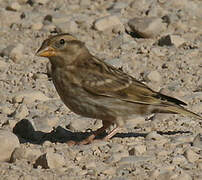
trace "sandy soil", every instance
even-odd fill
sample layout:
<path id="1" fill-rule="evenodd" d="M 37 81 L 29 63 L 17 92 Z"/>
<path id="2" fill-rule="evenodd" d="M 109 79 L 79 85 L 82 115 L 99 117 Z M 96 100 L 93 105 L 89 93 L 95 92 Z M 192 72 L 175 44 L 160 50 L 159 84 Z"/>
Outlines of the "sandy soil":
<path id="1" fill-rule="evenodd" d="M 90 180 L 141 180 L 145 179 L 170 180 L 202 180 L 202 134 L 201 121 L 177 115 L 163 114 L 152 115 L 146 118 L 140 117 L 129 122 L 122 131 L 109 141 L 98 141 L 93 144 L 69 147 L 65 142 L 71 139 L 81 139 L 87 136 L 90 132 L 101 126 L 101 121 L 78 116 L 65 107 L 59 97 L 47 72 L 48 59 L 36 57 L 35 52 L 49 35 L 64 32 L 72 33 L 79 39 L 85 42 L 92 54 L 124 70 L 145 83 L 153 89 L 178 98 L 184 101 L 188 104 L 187 108 L 199 114 L 202 114 L 202 1 L 194 0 L 167 1 L 163 0 L 123 0 L 110 1 L 98 0 L 60 0 L 56 1 L 46 0 L 5 0 L 0 2 L 0 116 L 0 180 L 77 180 L 81 179 Z"/>

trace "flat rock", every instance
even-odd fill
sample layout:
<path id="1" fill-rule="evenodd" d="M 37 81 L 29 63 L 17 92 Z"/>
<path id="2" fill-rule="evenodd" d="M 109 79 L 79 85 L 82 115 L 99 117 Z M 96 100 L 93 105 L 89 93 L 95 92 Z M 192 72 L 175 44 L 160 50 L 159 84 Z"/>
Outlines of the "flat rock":
<path id="1" fill-rule="evenodd" d="M 26 149 L 22 147 L 18 147 L 17 149 L 16 147 L 12 154 L 10 159 L 10 163 L 11 161 L 12 163 L 16 161 L 16 160 L 20 160 L 23 159 L 26 151 Z"/>
<path id="2" fill-rule="evenodd" d="M 162 37 L 161 37 L 158 42 L 159 47 L 160 46 L 165 46 L 163 45 L 169 46 L 176 45 L 174 46 L 178 47 L 186 42 L 186 40 L 181 37 L 177 35 L 167 35 Z"/>
<path id="3" fill-rule="evenodd" d="M 147 161 L 151 161 L 155 159 L 155 157 L 149 156 L 139 156 L 141 157 L 137 156 L 133 155 L 135 156 L 130 156 L 121 158 L 121 160 L 119 162 L 120 165 L 134 164 L 139 163 L 146 162 Z"/>
<path id="4" fill-rule="evenodd" d="M 193 146 L 197 147 L 202 149 L 202 134 L 201 133 L 199 134 L 194 138 L 193 142 Z"/>
<path id="5" fill-rule="evenodd" d="M 29 112 L 26 105 L 19 105 L 13 114 L 14 117 L 21 120 L 22 119 L 23 119 L 30 114 L 29 113 Z"/>
<path id="6" fill-rule="evenodd" d="M 37 117 L 33 119 L 34 127 L 35 127 L 37 131 L 48 132 L 49 132 L 55 127 L 58 125 L 59 119 L 58 117 L 50 116 L 43 116 L 41 117 Z"/>
<path id="7" fill-rule="evenodd" d="M 155 17 L 145 17 L 141 18 L 134 18 L 130 20 L 129 20 L 128 24 L 131 29 L 134 33 L 137 33 L 140 37 L 147 38 L 153 38 L 159 35 L 160 33 L 166 29 L 166 26 L 163 22 L 161 18 Z"/>
<path id="8" fill-rule="evenodd" d="M 14 150 L 16 148 L 20 146 L 19 141 L 16 135 L 11 132 L 1 129 L 0 130 L 0 141 L 1 145 L 0 152 L 0 160 L 1 162 L 5 161 L 9 161 L 12 153 Z"/>
<path id="9" fill-rule="evenodd" d="M 12 99 L 14 103 L 21 103 L 23 101 L 24 103 L 28 103 L 28 104 L 32 103 L 37 100 L 42 101 L 47 101 L 51 99 L 49 98 L 42 93 L 43 92 L 37 91 L 27 90 L 25 91 L 21 91 L 15 94 Z"/>
<path id="10" fill-rule="evenodd" d="M 95 120 L 89 118 L 81 117 L 77 119 L 77 117 L 71 116 L 71 118 L 70 122 L 68 126 L 68 129 L 75 131 L 83 131 L 89 128 L 90 128 L 91 125 L 89 124 L 92 124 L 93 120 L 94 122 Z"/>
<path id="11" fill-rule="evenodd" d="M 177 136 L 173 138 L 172 137 L 172 142 L 177 144 L 188 143 L 192 142 L 194 138 L 193 136 L 184 136 L 180 135 L 178 136 Z"/>

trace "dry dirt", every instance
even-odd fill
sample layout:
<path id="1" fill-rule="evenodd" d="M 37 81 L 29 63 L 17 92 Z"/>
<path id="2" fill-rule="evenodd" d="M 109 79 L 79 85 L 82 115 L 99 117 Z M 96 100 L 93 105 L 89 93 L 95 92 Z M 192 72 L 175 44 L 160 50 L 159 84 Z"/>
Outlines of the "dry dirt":
<path id="1" fill-rule="evenodd" d="M 48 60 L 44 58 L 36 57 L 35 52 L 49 35 L 64 32 L 73 33 L 79 40 L 84 41 L 92 54 L 124 70 L 145 83 L 153 89 L 178 98 L 184 101 L 188 104 L 187 108 L 199 114 L 202 114 L 202 1 L 198 0 L 152 0 L 110 0 L 8 0 L 0 0 L 0 7 L 0 129 L 0 180 L 55 180 L 59 179 L 66 180 L 141 180 L 145 179 L 170 180 L 202 180 L 202 124 L 199 120 L 177 115 L 163 114 L 153 115 L 147 118 L 141 117 L 129 122 L 122 131 L 109 141 L 98 141 L 90 145 L 68 146 L 65 142 L 71 139 L 81 139 L 87 136 L 90 132 L 101 126 L 101 121 L 78 116 L 65 107 L 59 97 L 47 72 Z"/>

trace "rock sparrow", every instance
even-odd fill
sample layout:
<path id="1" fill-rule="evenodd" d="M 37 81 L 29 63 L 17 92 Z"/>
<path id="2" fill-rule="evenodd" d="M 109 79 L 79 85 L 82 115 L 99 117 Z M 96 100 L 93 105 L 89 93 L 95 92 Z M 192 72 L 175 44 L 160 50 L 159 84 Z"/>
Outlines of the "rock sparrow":
<path id="1" fill-rule="evenodd" d="M 37 52 L 37 55 L 43 57 L 47 57 L 50 61 L 52 67 L 51 74 L 53 82 L 58 93 L 62 100 L 69 109 L 78 114 L 86 117 L 99 119 L 102 120 L 103 126 L 87 138 L 80 142 L 76 142 L 79 144 L 87 144 L 92 142 L 96 135 L 101 133 L 112 124 L 116 124 L 118 126 L 110 132 L 104 139 L 108 139 L 115 135 L 120 128 L 123 127 L 127 120 L 134 115 L 148 115 L 152 113 L 171 113 L 184 115 L 202 120 L 202 117 L 186 109 L 181 105 L 186 105 L 185 103 L 177 99 L 154 91 L 142 83 L 136 80 L 135 78 L 90 54 L 84 43 L 78 40 L 73 36 L 67 33 L 53 36 L 45 40 Z"/>

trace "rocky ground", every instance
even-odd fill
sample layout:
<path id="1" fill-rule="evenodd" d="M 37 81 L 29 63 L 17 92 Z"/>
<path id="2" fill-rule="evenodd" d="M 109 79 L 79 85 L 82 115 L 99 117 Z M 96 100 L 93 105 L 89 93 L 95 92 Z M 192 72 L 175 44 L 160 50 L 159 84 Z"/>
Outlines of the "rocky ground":
<path id="1" fill-rule="evenodd" d="M 36 57 L 35 53 L 45 38 L 52 34 L 67 32 L 74 34 L 77 38 L 85 42 L 91 53 L 124 70 L 145 83 L 155 90 L 174 96 L 188 103 L 187 108 L 199 114 L 202 114 L 202 1 L 198 0 L 152 0 L 113 0 L 54 0 L 2 0 L 0 4 L 0 125 L 0 180 L 77 180 L 81 179 L 90 180 L 141 180 L 145 179 L 170 180 L 202 180 L 202 174 L 202 123 L 198 120 L 177 115 L 159 114 L 145 118 L 141 117 L 128 122 L 124 130 L 109 141 L 98 141 L 92 144 L 69 147 L 65 142 L 71 139 L 81 139 L 87 136 L 90 132 L 101 126 L 101 121 L 83 118 L 71 112 L 62 102 L 58 96 L 47 72 L 48 59 Z"/>

